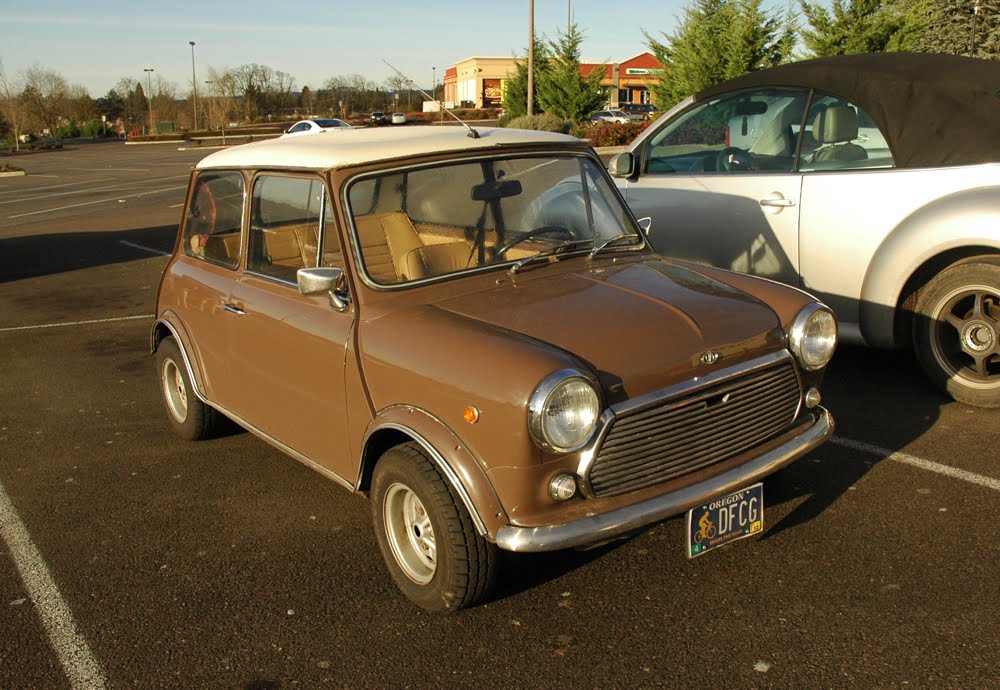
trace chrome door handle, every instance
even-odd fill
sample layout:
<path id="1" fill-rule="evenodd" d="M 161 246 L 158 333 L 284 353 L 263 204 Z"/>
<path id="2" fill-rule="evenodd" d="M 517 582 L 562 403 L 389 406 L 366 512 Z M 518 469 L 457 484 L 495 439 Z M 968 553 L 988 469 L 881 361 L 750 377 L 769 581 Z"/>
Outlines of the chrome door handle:
<path id="1" fill-rule="evenodd" d="M 763 207 L 776 207 L 783 208 L 795 206 L 795 201 L 791 199 L 770 197 L 759 200 L 759 205 Z"/>
<path id="2" fill-rule="evenodd" d="M 243 309 L 239 308 L 234 305 L 224 302 L 222 306 L 224 310 L 233 314 L 240 315 L 245 315 L 246 313 Z"/>

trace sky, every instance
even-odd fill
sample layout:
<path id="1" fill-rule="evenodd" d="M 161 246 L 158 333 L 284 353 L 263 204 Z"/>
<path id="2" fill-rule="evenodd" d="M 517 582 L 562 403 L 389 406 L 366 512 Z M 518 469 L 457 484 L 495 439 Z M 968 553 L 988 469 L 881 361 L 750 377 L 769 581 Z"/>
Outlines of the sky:
<path id="1" fill-rule="evenodd" d="M 146 82 L 145 67 L 156 70 L 150 74 L 173 84 L 181 96 L 191 89 L 192 52 L 189 42 L 194 41 L 195 70 L 201 90 L 209 65 L 220 71 L 248 63 L 266 65 L 294 76 L 296 87 L 320 88 L 328 77 L 358 73 L 380 84 L 393 74 L 384 59 L 426 89 L 434 76 L 440 83 L 445 69 L 468 57 L 518 55 L 527 48 L 529 0 L 349 0 L 272 2 L 222 0 L 85 3 L 51 0 L 39 5 L 18 0 L 0 0 L 0 60 L 9 79 L 35 63 L 58 72 L 71 84 L 84 86 L 93 98 L 105 95 L 123 76 Z M 673 30 L 687 0 L 535 0 L 535 30 L 552 38 L 566 29 L 568 10 L 585 35 L 582 50 L 585 61 L 620 62 L 647 50 L 643 29 L 655 36 Z"/>

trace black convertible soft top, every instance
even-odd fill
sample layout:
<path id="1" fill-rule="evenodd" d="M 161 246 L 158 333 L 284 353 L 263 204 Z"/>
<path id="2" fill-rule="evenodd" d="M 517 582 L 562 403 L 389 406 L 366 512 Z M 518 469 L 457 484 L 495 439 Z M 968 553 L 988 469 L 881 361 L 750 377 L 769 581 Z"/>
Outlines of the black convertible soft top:
<path id="1" fill-rule="evenodd" d="M 1000 62 L 948 55 L 923 53 L 879 53 L 828 57 L 792 63 L 742 76 L 716 85 L 697 94 L 694 101 L 700 101 L 739 89 L 766 86 L 810 87 L 848 100 L 868 114 L 881 130 L 892 152 L 897 167 L 909 168 L 975 164 L 1000 160 Z"/>

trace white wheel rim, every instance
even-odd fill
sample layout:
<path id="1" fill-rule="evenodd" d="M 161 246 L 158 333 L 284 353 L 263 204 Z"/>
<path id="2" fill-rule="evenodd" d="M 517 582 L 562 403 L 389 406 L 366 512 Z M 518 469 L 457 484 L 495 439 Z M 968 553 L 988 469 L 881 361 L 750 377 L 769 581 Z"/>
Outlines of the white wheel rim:
<path id="1" fill-rule="evenodd" d="M 429 516 L 420 498 L 407 485 L 396 483 L 389 487 L 383 501 L 383 515 L 386 536 L 396 562 L 409 579 L 420 585 L 426 585 L 434 578 L 437 562 L 435 535 Z"/>
<path id="2" fill-rule="evenodd" d="M 172 359 L 165 359 L 161 371 L 161 380 L 164 397 L 169 411 L 177 422 L 182 423 L 186 420 L 188 411 L 187 391 L 181 370 Z"/>

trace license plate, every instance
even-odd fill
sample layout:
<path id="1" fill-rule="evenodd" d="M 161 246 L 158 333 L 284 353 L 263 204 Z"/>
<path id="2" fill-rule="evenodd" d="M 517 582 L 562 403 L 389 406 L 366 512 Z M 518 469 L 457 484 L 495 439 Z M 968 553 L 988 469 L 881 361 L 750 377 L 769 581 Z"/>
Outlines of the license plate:
<path id="1" fill-rule="evenodd" d="M 686 553 L 688 559 L 699 556 L 713 549 L 743 538 L 762 533 L 764 522 L 763 483 L 758 483 L 726 496 L 714 499 L 706 504 L 688 511 L 686 519 L 687 549 Z"/>

